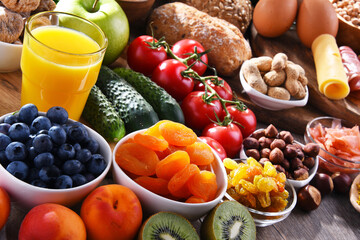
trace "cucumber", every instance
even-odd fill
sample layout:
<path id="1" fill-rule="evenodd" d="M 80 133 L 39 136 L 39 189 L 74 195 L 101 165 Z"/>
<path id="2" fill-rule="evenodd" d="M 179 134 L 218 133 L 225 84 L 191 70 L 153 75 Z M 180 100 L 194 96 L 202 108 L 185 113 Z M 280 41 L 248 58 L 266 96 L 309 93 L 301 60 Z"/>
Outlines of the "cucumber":
<path id="1" fill-rule="evenodd" d="M 94 85 L 90 92 L 90 93 L 83 111 L 82 116 L 95 130 L 107 140 L 112 142 L 116 142 L 120 140 L 125 134 L 125 127 L 124 123 L 111 103 L 96 85 Z"/>
<path id="2" fill-rule="evenodd" d="M 110 101 L 117 111 L 120 117 L 125 123 L 125 128 L 128 133 L 141 129 L 147 128 L 159 121 L 158 117 L 152 106 L 128 83 L 122 78 L 109 68 L 102 65 L 96 84 Z"/>
<path id="3" fill-rule="evenodd" d="M 136 72 L 130 69 L 120 68 L 115 68 L 113 71 L 123 78 L 135 88 L 152 106 L 158 115 L 159 119 L 165 119 L 170 120 L 184 124 L 185 122 L 183 113 L 181 108 L 177 101 L 161 87 L 159 86 L 149 78 L 138 72 Z"/>

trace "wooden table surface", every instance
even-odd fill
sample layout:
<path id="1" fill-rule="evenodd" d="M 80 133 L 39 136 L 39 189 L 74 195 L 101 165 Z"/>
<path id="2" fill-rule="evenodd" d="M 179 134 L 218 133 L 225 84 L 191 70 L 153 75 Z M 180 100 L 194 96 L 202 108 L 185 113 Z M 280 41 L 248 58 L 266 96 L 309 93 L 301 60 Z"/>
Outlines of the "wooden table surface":
<path id="1" fill-rule="evenodd" d="M 340 239 L 353 240 L 360 238 L 360 214 L 351 205 L 348 196 L 340 195 L 334 193 L 324 197 L 319 208 L 312 212 L 308 213 L 296 208 L 293 211 L 284 221 L 267 227 L 257 228 L 257 239 L 272 239 L 276 240 L 283 239 Z M 10 73 L 0 73 L 0 116 L 4 114 L 18 110 L 20 108 L 21 76 L 21 71 Z M 13 206 L 10 218 L 8 224 L 0 233 L 1 240 L 5 239 L 5 230 L 8 236 L 7 240 L 17 239 L 16 235 L 20 224 L 25 212 L 16 206 Z M 296 140 L 303 142 L 302 135 L 295 135 Z M 193 223 L 198 229 L 200 222 L 198 221 Z M 260 123 L 258 125 L 259 129 L 267 125 Z M 277 126 L 280 128 L 283 126 Z M 107 181 L 111 181 L 109 178 Z"/>

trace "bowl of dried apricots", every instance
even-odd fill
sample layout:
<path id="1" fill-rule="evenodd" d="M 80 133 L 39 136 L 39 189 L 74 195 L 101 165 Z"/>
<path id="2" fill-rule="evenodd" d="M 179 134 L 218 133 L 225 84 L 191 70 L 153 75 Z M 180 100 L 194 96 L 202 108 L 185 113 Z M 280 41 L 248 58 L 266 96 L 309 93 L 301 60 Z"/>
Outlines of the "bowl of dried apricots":
<path id="1" fill-rule="evenodd" d="M 141 202 L 143 208 L 146 213 L 150 214 L 161 211 L 170 211 L 178 213 L 190 220 L 195 220 L 203 216 L 214 207 L 222 200 L 226 190 L 227 184 L 227 177 L 222 161 L 216 153 L 210 146 L 198 139 L 196 134 L 189 128 L 182 124 L 166 120 L 159 122 L 147 129 L 137 131 L 129 134 L 119 141 L 116 145 L 113 152 L 113 178 L 116 183 L 126 186 L 134 191 Z"/>

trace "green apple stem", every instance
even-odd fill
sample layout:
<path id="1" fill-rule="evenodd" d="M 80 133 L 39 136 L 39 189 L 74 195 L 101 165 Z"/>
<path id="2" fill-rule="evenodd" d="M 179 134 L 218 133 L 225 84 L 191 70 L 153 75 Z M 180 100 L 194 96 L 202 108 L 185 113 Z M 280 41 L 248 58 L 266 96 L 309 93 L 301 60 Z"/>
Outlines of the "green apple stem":
<path id="1" fill-rule="evenodd" d="M 95 0 L 93 5 L 92 8 L 92 12 L 94 12 L 97 4 L 98 2 L 98 0 Z"/>

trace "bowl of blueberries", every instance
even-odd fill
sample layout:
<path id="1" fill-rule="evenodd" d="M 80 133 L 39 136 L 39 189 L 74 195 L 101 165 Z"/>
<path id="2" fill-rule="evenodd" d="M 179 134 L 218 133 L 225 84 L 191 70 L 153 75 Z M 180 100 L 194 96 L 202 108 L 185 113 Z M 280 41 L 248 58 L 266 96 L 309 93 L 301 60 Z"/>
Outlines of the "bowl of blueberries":
<path id="1" fill-rule="evenodd" d="M 67 206 L 72 206 L 79 202 L 103 181 L 111 166 L 111 148 L 102 136 L 90 128 L 79 122 L 69 119 L 67 111 L 61 107 L 52 107 L 46 112 L 39 112 L 35 104 L 26 104 L 18 111 L 0 117 L 0 186 L 7 190 L 13 202 L 18 202 L 22 207 L 30 208 L 43 203 L 49 202 L 61 204 Z"/>

